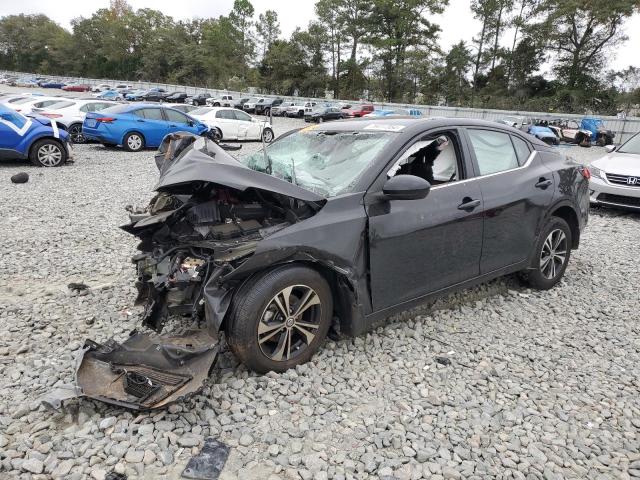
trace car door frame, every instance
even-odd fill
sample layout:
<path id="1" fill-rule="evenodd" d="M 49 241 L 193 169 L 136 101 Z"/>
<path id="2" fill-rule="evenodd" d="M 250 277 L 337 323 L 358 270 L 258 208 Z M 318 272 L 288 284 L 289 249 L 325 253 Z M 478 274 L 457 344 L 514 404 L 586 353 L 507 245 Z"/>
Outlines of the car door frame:
<path id="1" fill-rule="evenodd" d="M 375 178 L 364 195 L 364 203 L 368 218 L 367 225 L 367 250 L 369 274 L 370 314 L 367 315 L 367 323 L 376 322 L 382 318 L 396 312 L 421 303 L 428 299 L 456 289 L 462 285 L 471 284 L 479 279 L 479 264 L 481 256 L 481 243 L 478 249 L 477 256 L 478 275 L 466 278 L 430 291 L 429 286 L 425 285 L 423 290 L 417 293 L 411 298 L 405 298 L 394 304 L 382 305 L 373 297 L 377 295 L 375 285 L 373 285 L 374 276 L 380 272 L 373 272 L 372 266 L 371 225 L 370 218 L 377 215 L 371 212 L 371 208 L 381 208 L 380 195 L 383 186 L 387 179 L 388 172 L 409 148 L 422 138 L 442 132 L 455 132 L 459 144 L 460 164 L 463 178 L 452 183 L 434 186 L 433 189 L 449 189 L 453 186 L 457 188 L 473 180 L 475 172 L 470 161 L 469 147 L 463 134 L 458 126 L 447 125 L 427 128 L 414 135 L 399 148 Z M 466 216 L 482 217 L 482 202 L 476 210 Z M 482 195 L 478 188 L 475 184 L 471 184 L 475 195 Z M 480 219 L 480 231 L 478 235 L 482 235 L 482 223 Z M 398 202 L 405 202 L 405 200 L 398 200 Z M 457 208 L 456 204 L 453 208 Z"/>
<path id="2" fill-rule="evenodd" d="M 487 126 L 468 125 L 460 127 L 468 146 L 472 167 L 475 173 L 474 180 L 479 184 L 484 203 L 483 212 L 486 218 L 483 236 L 483 255 L 481 261 L 481 275 L 489 275 L 495 271 L 513 270 L 518 271 L 529 266 L 535 245 L 546 218 L 546 214 L 555 197 L 555 183 L 553 171 L 537 158 L 539 154 L 534 145 L 519 132 L 512 132 L 499 127 Z M 529 173 L 532 177 L 528 180 L 535 186 L 536 181 L 551 180 L 552 184 L 538 190 L 531 190 L 537 194 L 538 199 L 549 198 L 545 205 L 536 205 L 540 213 L 538 220 L 533 228 L 535 237 L 531 238 L 530 249 L 521 259 L 508 264 L 501 265 L 491 269 L 487 269 L 489 261 L 485 259 L 489 244 L 487 235 L 490 235 L 491 221 L 500 214 L 499 209 L 492 206 L 492 202 L 487 199 L 491 196 L 487 191 L 492 189 L 488 185 L 498 179 L 516 175 L 521 172 Z M 530 154 L 523 164 L 513 168 L 488 174 L 481 175 L 477 157 L 467 130 L 483 130 L 495 132 L 518 138 L 526 143 L 530 150 Z M 526 210 L 527 212 L 536 207 L 530 205 Z M 517 154 L 511 138 L 512 145 L 517 159 Z M 502 252 L 503 256 L 505 247 L 503 239 L 502 243 L 503 247 Z M 533 168 L 537 169 L 534 173 Z"/>

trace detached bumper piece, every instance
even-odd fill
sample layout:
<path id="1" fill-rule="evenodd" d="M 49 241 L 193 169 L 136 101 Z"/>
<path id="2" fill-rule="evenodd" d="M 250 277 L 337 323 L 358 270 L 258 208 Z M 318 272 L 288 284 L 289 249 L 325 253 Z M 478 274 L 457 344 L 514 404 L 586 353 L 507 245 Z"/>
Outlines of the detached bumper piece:
<path id="1" fill-rule="evenodd" d="M 218 340 L 212 337 L 204 330 L 197 330 L 178 335 L 170 336 L 148 335 L 134 332 L 126 341 L 121 344 L 111 340 L 102 345 L 88 339 L 85 345 L 86 351 L 77 370 L 76 382 L 85 396 L 105 402 L 133 409 L 152 409 L 162 407 L 197 391 L 201 388 L 216 360 L 219 348 Z"/>

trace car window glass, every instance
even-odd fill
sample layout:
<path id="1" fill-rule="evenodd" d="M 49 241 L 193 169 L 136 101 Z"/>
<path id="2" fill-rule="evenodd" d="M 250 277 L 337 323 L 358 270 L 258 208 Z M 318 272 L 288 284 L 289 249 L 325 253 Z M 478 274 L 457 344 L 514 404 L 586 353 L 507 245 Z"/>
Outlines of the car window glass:
<path id="1" fill-rule="evenodd" d="M 238 111 L 235 110 L 230 112 L 234 114 L 234 118 L 237 120 L 244 121 L 251 121 L 252 117 L 244 112 L 238 110 Z"/>
<path id="2" fill-rule="evenodd" d="M 169 121 L 178 123 L 185 124 L 189 123 L 189 119 L 183 114 L 179 112 L 169 109 L 165 109 L 165 112 Z"/>
<path id="3" fill-rule="evenodd" d="M 484 130 L 470 129 L 468 132 L 478 165 L 480 175 L 486 175 L 516 168 L 519 166 L 515 150 L 508 134 L 489 130 Z"/>
<path id="4" fill-rule="evenodd" d="M 235 120 L 235 116 L 230 112 L 226 110 L 218 110 L 220 111 L 216 112 L 216 118 L 223 119 L 230 119 Z"/>
<path id="5" fill-rule="evenodd" d="M 460 178 L 458 156 L 456 152 L 456 138 L 451 132 L 435 134 L 417 141 L 406 150 L 386 175 L 390 178 L 396 175 L 406 174 L 418 176 L 425 179 L 435 186 L 455 181 Z"/>
<path id="6" fill-rule="evenodd" d="M 524 165 L 528 158 L 531 152 L 526 142 L 518 137 L 512 136 L 513 145 L 514 145 L 519 165 Z"/>
<path id="7" fill-rule="evenodd" d="M 86 104 L 82 106 L 78 109 L 82 112 L 87 112 L 94 111 L 92 107 L 92 104 Z"/>
<path id="8" fill-rule="evenodd" d="M 165 121 L 164 120 L 161 110 L 158 108 L 144 108 L 146 109 L 142 109 L 143 114 L 145 119 Z"/>

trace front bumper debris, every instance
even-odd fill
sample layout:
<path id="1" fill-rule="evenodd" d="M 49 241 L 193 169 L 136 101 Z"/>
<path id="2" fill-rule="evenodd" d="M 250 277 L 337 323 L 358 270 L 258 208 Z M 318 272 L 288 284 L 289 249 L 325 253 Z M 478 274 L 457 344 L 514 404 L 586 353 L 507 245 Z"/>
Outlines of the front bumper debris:
<path id="1" fill-rule="evenodd" d="M 149 335 L 133 332 L 129 338 L 121 344 L 111 340 L 102 345 L 87 339 L 85 346 L 85 352 L 80 361 L 76 376 L 76 384 L 81 388 L 83 396 L 132 409 L 152 409 L 162 407 L 197 391 L 201 388 L 217 358 L 220 343 L 203 329 L 178 335 L 165 336 Z"/>

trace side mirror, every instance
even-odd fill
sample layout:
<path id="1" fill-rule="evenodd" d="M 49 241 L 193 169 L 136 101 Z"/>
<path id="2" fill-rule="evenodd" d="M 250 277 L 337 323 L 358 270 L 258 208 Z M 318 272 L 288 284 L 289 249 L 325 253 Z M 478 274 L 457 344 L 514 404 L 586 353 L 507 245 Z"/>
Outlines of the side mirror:
<path id="1" fill-rule="evenodd" d="M 611 153 L 616 150 L 616 146 L 614 145 L 607 145 L 606 144 L 605 149 L 607 152 L 607 153 Z"/>
<path id="2" fill-rule="evenodd" d="M 416 200 L 425 198 L 430 191 L 431 185 L 428 181 L 420 177 L 412 175 L 397 175 L 387 180 L 383 187 L 383 193 L 386 199 L 391 200 Z"/>

